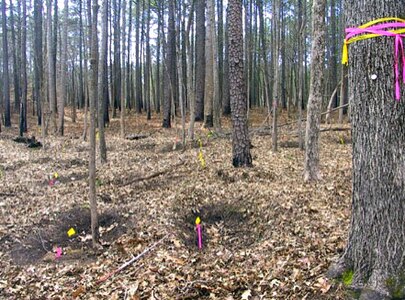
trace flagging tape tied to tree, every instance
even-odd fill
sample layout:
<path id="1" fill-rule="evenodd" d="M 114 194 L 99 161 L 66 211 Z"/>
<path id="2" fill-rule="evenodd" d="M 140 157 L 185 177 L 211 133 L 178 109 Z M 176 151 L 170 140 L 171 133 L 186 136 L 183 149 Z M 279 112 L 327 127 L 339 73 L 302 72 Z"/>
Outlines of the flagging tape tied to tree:
<path id="1" fill-rule="evenodd" d="M 394 17 L 385 17 L 387 18 L 382 18 L 371 21 L 358 27 L 352 27 L 346 28 L 346 37 L 343 45 L 342 60 L 342 64 L 347 65 L 348 63 L 348 45 L 355 42 L 367 39 L 384 36 L 393 37 L 395 38 L 394 51 L 395 65 L 394 63 L 395 75 L 395 96 L 396 100 L 400 101 L 400 91 L 399 72 L 400 56 L 402 59 L 402 79 L 405 84 L 405 64 L 404 47 L 402 39 L 405 35 L 405 20 Z"/>

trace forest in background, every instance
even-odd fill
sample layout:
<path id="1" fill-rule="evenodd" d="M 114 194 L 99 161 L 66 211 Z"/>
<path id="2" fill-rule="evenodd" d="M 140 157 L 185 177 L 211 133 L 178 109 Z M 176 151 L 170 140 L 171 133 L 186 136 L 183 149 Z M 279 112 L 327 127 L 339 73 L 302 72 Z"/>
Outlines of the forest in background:
<path id="1" fill-rule="evenodd" d="M 26 113 L 37 115 L 37 122 L 33 126 L 45 124 L 44 132 L 51 126 L 53 132 L 63 135 L 65 114 L 75 123 L 78 108 L 87 114 L 91 90 L 90 75 L 92 20 L 96 11 L 98 73 L 98 115 L 102 115 L 99 126 L 108 124 L 111 118 L 123 117 L 121 132 L 125 132 L 125 113 L 146 113 L 149 119 L 152 113 L 162 113 L 162 126 L 170 127 L 174 117 L 193 113 L 195 121 L 203 121 L 206 127 L 220 127 L 220 116 L 230 114 L 228 34 L 226 9 L 228 4 L 222 0 L 212 1 L 136 1 L 116 0 L 99 2 L 95 11 L 91 1 L 45 1 L 2 1 L 1 86 L 0 102 L 4 126 L 10 126 L 11 114 L 21 114 L 19 123 L 21 134 L 27 130 Z M 306 108 L 309 91 L 312 1 L 260 1 L 243 1 L 243 34 L 245 75 L 248 108 L 265 107 L 270 115 L 275 98 L 279 107 L 294 119 L 303 119 L 302 109 Z M 323 105 L 325 109 L 345 104 L 345 84 L 339 86 L 345 78 L 339 64 L 343 25 L 342 1 L 329 0 L 326 7 L 325 26 L 326 50 L 323 95 Z M 85 138 L 88 126 L 83 126 Z M 343 119 L 343 110 L 339 120 Z M 65 106 L 70 108 L 65 112 Z"/>

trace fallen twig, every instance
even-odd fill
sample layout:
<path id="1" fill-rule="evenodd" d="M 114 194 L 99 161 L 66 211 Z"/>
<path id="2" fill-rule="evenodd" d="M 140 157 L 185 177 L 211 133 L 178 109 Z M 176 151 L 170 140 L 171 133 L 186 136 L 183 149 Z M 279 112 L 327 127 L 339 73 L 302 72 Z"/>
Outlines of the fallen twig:
<path id="1" fill-rule="evenodd" d="M 149 135 L 143 134 L 129 134 L 131 135 L 127 135 L 126 138 L 128 140 L 137 140 L 147 138 L 151 136 L 149 133 Z"/>
<path id="2" fill-rule="evenodd" d="M 121 187 L 126 186 L 140 181 L 147 180 L 157 177 L 171 171 L 174 167 L 177 167 L 184 164 L 185 162 L 186 161 L 182 161 L 164 170 L 156 172 L 146 176 L 140 177 L 138 177 L 134 179 L 124 183 L 119 186 Z"/>
<path id="3" fill-rule="evenodd" d="M 118 268 L 115 270 L 111 272 L 106 274 L 100 278 L 97 282 L 97 284 L 99 284 L 105 281 L 114 275 L 118 273 L 133 263 L 138 260 L 152 250 L 161 243 L 169 236 L 167 235 L 166 235 L 158 241 L 154 243 L 154 244 L 147 248 L 142 252 L 128 261 L 124 263 Z"/>
<path id="4" fill-rule="evenodd" d="M 345 128 L 337 127 L 335 128 L 324 128 L 320 130 L 320 132 L 333 131 L 348 131 L 352 129 L 350 128 Z"/>

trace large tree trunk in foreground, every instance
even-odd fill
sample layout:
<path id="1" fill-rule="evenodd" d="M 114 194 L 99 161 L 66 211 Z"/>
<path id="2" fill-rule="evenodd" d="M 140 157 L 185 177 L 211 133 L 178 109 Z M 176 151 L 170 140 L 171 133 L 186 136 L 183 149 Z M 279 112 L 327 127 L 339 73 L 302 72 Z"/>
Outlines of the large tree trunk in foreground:
<path id="1" fill-rule="evenodd" d="M 320 179 L 319 166 L 319 139 L 321 110 L 322 102 L 324 62 L 325 36 L 325 0 L 317 0 L 313 2 L 312 15 L 312 41 L 313 39 L 311 54 L 312 61 L 311 66 L 310 93 L 308 102 L 305 147 L 304 180 L 307 181 L 316 181 Z"/>
<path id="2" fill-rule="evenodd" d="M 232 146 L 233 154 L 233 164 L 235 167 L 246 166 L 252 166 L 252 157 L 250 153 L 250 144 L 248 132 L 247 115 L 247 102 L 244 71 L 243 52 L 242 8 L 242 4 L 240 0 L 230 0 L 228 6 L 228 15 L 227 19 L 229 23 L 229 71 L 230 93 L 231 108 L 233 128 Z"/>
<path id="3" fill-rule="evenodd" d="M 361 299 L 400 299 L 404 299 L 405 237 L 405 148 L 405 94 L 402 88 L 400 103 L 394 100 L 394 75 L 393 68 L 394 60 L 393 49 L 395 37 L 378 37 L 363 41 L 354 42 L 349 48 L 349 94 L 352 107 L 353 139 L 353 176 L 352 217 L 347 247 L 338 264 L 331 268 L 328 274 L 332 277 L 337 277 L 345 271 L 354 272 L 352 286 L 361 290 Z M 347 27 L 357 27 L 366 22 L 384 16 L 396 16 L 403 11 L 405 1 L 391 0 L 384 1 L 376 0 L 345 0 L 347 11 Z"/>

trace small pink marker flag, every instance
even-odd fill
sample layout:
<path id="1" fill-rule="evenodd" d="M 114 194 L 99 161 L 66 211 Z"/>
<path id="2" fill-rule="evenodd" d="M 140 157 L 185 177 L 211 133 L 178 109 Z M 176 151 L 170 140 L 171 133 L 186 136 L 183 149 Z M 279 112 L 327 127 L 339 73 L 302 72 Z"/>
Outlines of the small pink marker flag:
<path id="1" fill-rule="evenodd" d="M 202 249 L 202 240 L 201 225 L 201 221 L 200 217 L 197 217 L 195 223 L 196 223 L 196 227 L 198 240 L 198 248 L 201 249 Z"/>
<path id="2" fill-rule="evenodd" d="M 56 258 L 60 258 L 62 255 L 62 248 L 61 247 L 57 247 L 56 250 L 55 256 Z"/>

